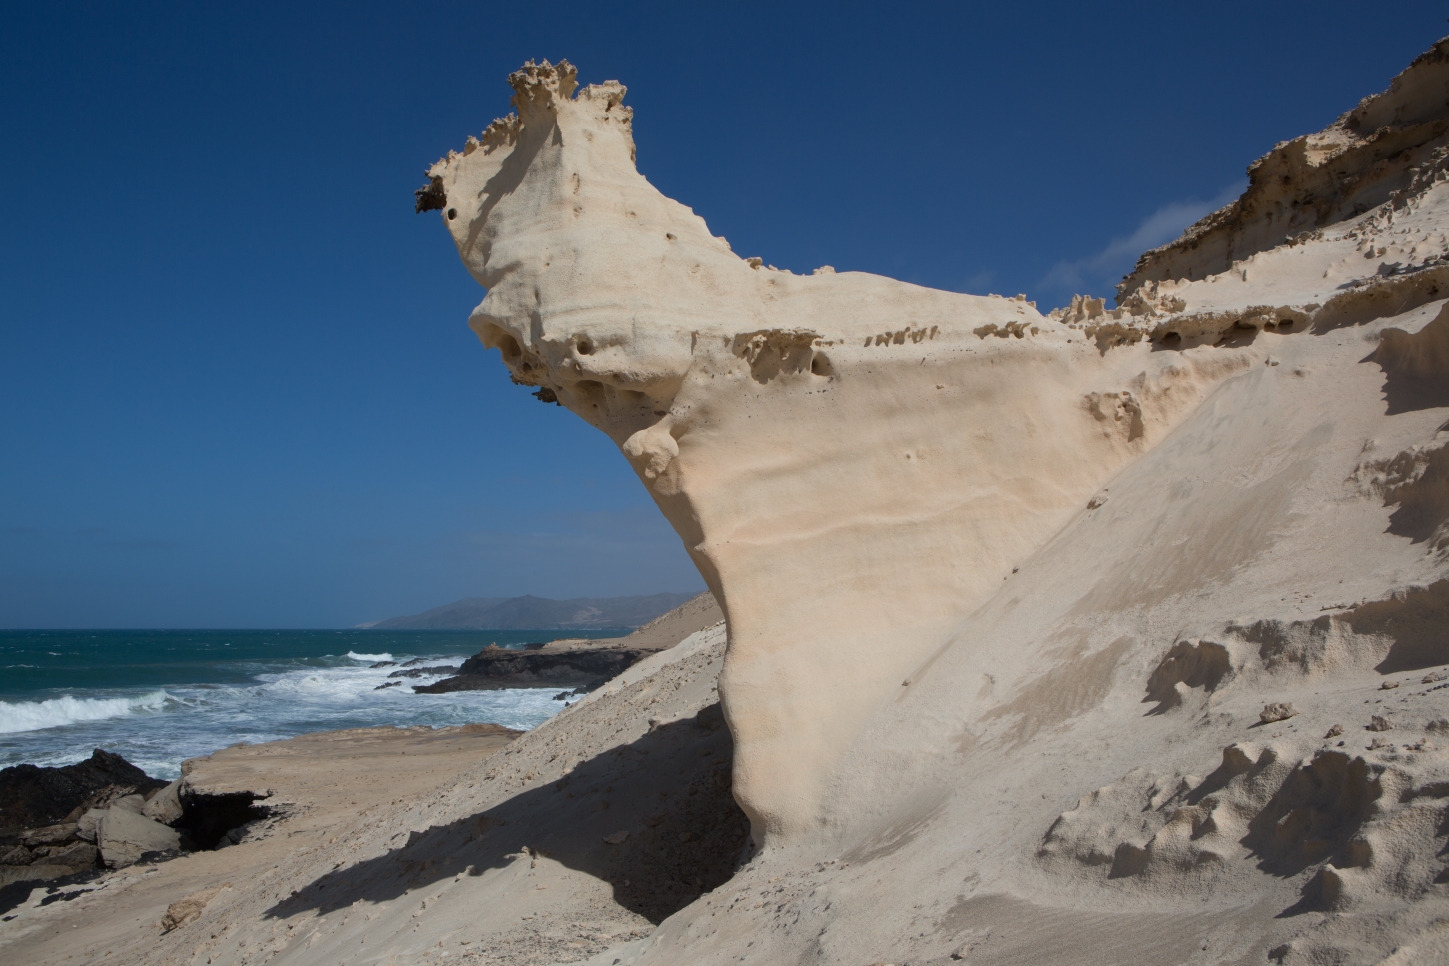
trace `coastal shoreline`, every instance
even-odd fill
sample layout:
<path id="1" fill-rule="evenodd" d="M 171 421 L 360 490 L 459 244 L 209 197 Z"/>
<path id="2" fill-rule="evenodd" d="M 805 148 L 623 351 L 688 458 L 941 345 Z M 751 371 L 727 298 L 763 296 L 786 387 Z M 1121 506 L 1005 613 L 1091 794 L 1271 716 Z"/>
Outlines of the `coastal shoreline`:
<path id="1" fill-rule="evenodd" d="M 243 826 L 232 845 L 102 874 L 87 883 L 36 888 L 0 925 L 0 956 L 23 962 L 250 962 L 292 944 L 340 963 L 380 941 L 408 937 L 418 956 L 449 952 L 449 961 L 544 963 L 577 961 L 649 937 L 666 917 L 729 879 L 744 851 L 748 825 L 729 792 L 732 742 L 719 707 L 716 684 L 725 644 L 724 627 L 715 625 L 643 661 L 530 732 L 515 734 L 485 724 L 443 729 L 357 729 L 229 748 L 187 762 L 186 781 L 206 796 L 255 795 L 265 812 Z M 330 924 L 339 911 L 348 925 L 339 934 Z"/>
<path id="2" fill-rule="evenodd" d="M 706 591 L 625 636 L 616 638 L 561 638 L 520 650 L 490 647 L 467 659 L 452 676 L 412 688 L 415 693 L 428 694 L 512 688 L 576 688 L 578 694 L 600 687 L 646 657 L 674 646 L 688 635 L 723 622 L 723 614 L 713 596 Z"/>
<path id="3" fill-rule="evenodd" d="M 452 726 L 473 722 L 494 722 L 518 729 L 530 728 L 559 710 L 549 691 L 462 694 L 445 700 L 415 697 L 409 685 L 429 683 L 451 672 L 388 677 L 418 657 L 431 667 L 457 666 L 492 642 L 520 648 L 527 642 L 575 632 L 371 632 L 208 631 L 202 632 L 102 632 L 93 639 L 77 634 L 0 635 L 0 658 L 38 667 L 0 675 L 0 769 L 25 764 L 53 768 L 84 760 L 98 747 L 121 755 L 150 775 L 170 781 L 180 776 L 180 763 L 242 740 L 257 744 L 312 732 L 394 725 Z M 394 662 L 392 667 L 373 668 L 382 661 Z"/>

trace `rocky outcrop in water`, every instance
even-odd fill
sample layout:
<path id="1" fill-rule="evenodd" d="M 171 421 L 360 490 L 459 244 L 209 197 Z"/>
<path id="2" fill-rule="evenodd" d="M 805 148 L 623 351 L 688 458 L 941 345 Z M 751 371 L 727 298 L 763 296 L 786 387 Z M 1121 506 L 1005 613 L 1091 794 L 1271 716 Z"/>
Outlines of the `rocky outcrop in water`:
<path id="1" fill-rule="evenodd" d="M 705 592 L 645 624 L 626 637 L 591 640 L 576 638 L 527 645 L 523 650 L 488 647 L 456 669 L 457 675 L 430 684 L 413 687 L 417 693 L 445 693 L 454 691 L 541 687 L 567 687 L 590 691 L 651 654 L 672 647 L 695 632 L 722 622 L 722 613 L 712 596 Z M 416 670 L 442 672 L 443 668 L 421 668 Z M 389 677 L 399 677 L 405 672 L 393 672 Z"/>
<path id="2" fill-rule="evenodd" d="M 430 684 L 415 686 L 414 692 L 432 694 L 458 691 L 542 687 L 572 687 L 595 688 L 653 652 L 649 650 L 584 646 L 555 648 L 551 645 L 541 649 L 523 650 L 490 647 L 464 662 L 456 675 Z"/>

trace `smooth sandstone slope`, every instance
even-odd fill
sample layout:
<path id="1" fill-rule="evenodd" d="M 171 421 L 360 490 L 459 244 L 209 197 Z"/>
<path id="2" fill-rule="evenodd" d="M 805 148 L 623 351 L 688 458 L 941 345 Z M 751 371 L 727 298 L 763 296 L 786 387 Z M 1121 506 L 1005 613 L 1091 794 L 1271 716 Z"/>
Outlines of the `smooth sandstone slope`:
<path id="1" fill-rule="evenodd" d="M 704 592 L 638 628 L 622 638 L 597 640 L 600 645 L 630 649 L 651 650 L 669 648 L 695 633 L 720 623 L 725 619 L 723 613 L 710 593 Z"/>

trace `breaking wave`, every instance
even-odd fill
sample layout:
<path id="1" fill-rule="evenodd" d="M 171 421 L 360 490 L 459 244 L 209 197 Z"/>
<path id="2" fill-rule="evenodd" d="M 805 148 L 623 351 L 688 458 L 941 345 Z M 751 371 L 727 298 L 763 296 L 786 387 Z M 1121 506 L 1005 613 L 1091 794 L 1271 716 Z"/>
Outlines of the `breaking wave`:
<path id="1" fill-rule="evenodd" d="M 357 661 L 371 662 L 392 661 L 394 656 L 386 652 L 378 654 L 364 654 L 349 650 L 346 656 L 351 659 Z"/>
<path id="2" fill-rule="evenodd" d="M 0 734 L 34 731 L 87 721 L 96 721 L 124 716 L 136 711 L 159 711 L 171 697 L 165 690 L 159 690 L 141 696 L 110 698 L 76 698 L 68 696 L 36 702 L 0 702 Z"/>
<path id="3" fill-rule="evenodd" d="M 182 762 L 240 742 L 261 743 L 313 732 L 389 726 L 444 727 L 489 721 L 520 730 L 530 729 L 564 708 L 554 688 L 418 694 L 412 688 L 445 676 L 434 667 L 455 667 L 497 637 L 505 647 L 521 644 L 535 632 L 494 632 L 401 639 L 397 636 L 343 637 L 327 634 L 200 632 L 170 635 L 168 640 L 113 631 L 110 639 L 94 644 L 89 637 L 51 657 L 44 642 L 27 650 L 0 637 L 0 768 L 22 763 L 59 767 L 87 759 L 97 747 L 121 754 L 156 777 L 177 778 Z M 54 667 L 55 675 L 4 668 L 22 662 Z M 106 665 L 118 648 L 125 652 L 119 669 Z"/>

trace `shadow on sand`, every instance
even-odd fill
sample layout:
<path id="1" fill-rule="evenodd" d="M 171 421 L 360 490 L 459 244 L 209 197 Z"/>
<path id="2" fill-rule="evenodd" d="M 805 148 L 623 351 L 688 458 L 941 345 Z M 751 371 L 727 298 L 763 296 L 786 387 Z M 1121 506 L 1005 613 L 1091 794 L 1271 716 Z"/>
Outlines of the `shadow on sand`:
<path id="1" fill-rule="evenodd" d="M 692 718 L 660 726 L 635 741 L 578 764 L 569 777 L 528 788 L 492 808 L 446 825 L 411 833 L 408 843 L 379 857 L 327 873 L 268 909 L 267 916 L 283 919 L 312 909 L 323 915 L 361 900 L 380 903 L 461 873 L 477 874 L 511 864 L 524 849 L 611 884 L 616 903 L 656 923 L 730 878 L 747 839 L 748 823 L 729 791 L 733 744 L 717 703 Z M 612 845 L 603 838 L 627 830 L 626 842 Z"/>

